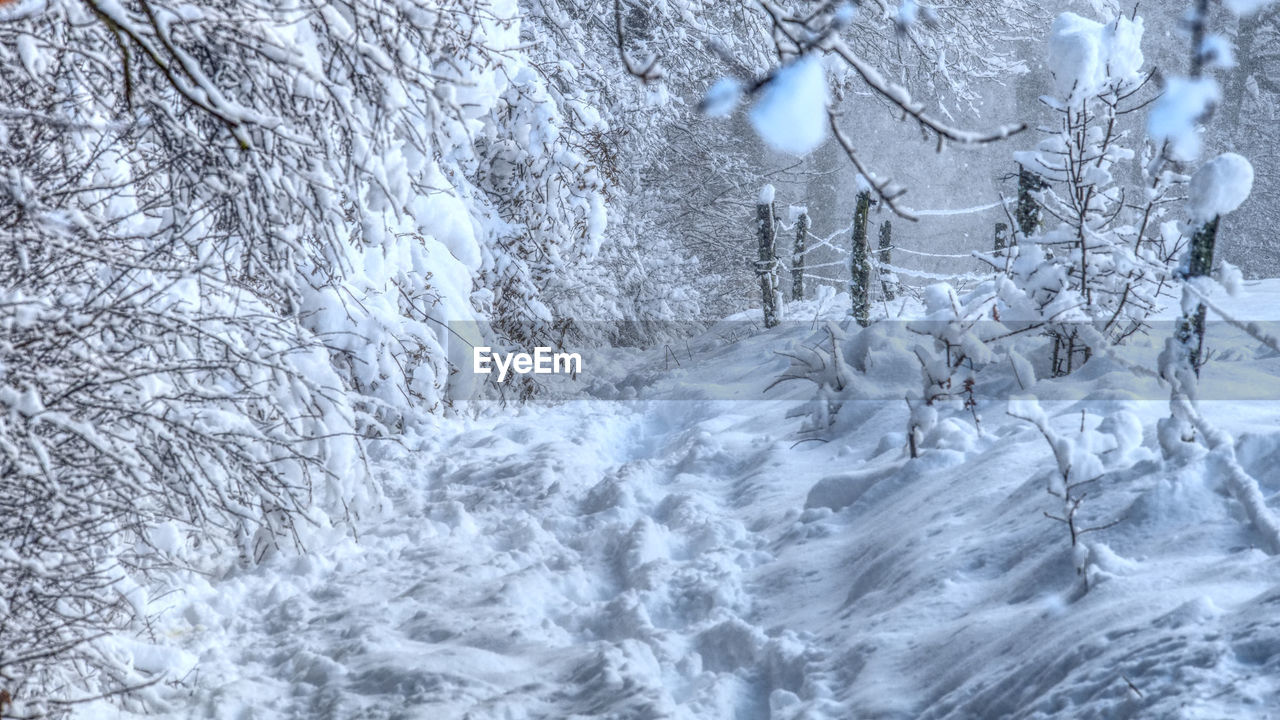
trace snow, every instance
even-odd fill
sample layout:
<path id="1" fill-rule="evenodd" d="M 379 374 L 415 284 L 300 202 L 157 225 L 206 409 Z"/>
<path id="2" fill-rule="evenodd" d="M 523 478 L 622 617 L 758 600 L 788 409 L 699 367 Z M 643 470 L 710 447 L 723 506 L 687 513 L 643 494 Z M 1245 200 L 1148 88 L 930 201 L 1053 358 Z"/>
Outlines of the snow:
<path id="1" fill-rule="evenodd" d="M 1054 78 L 1057 97 L 1070 101 L 1092 97 L 1105 89 L 1111 81 L 1130 82 L 1136 77 L 1144 61 L 1140 46 L 1144 27 L 1142 18 L 1132 20 L 1122 16 L 1104 25 L 1071 12 L 1063 12 L 1055 18 L 1050 35 L 1048 53 L 1049 68 Z"/>
<path id="2" fill-rule="evenodd" d="M 40 52 L 37 46 L 35 36 L 23 34 L 18 36 L 16 44 L 22 64 L 32 78 L 39 78 L 47 66 L 47 61 Z"/>
<path id="3" fill-rule="evenodd" d="M 778 69 L 762 90 L 750 112 L 752 125 L 763 140 L 775 150 L 796 155 L 805 155 L 818 147 L 826 138 L 828 131 L 827 108 L 829 93 L 827 78 L 819 56 L 812 54 L 801 57 Z"/>
<path id="4" fill-rule="evenodd" d="M 842 26 L 846 26 L 851 23 L 858 15 L 858 6 L 856 2 L 850 1 L 839 4 L 835 11 L 835 17 L 838 23 Z"/>
<path id="5" fill-rule="evenodd" d="M 1205 164 L 1194 173 L 1190 181 L 1188 202 L 1190 211 L 1194 220 L 1201 223 L 1209 221 L 1216 217 L 1228 214 L 1236 210 L 1248 197 L 1253 187 L 1254 171 L 1250 162 L 1241 155 L 1234 153 L 1224 153 Z"/>
<path id="6" fill-rule="evenodd" d="M 152 597 L 156 634 L 178 649 L 123 644 L 139 667 L 170 670 L 179 687 L 155 719 L 247 717 L 689 718 L 1256 717 L 1280 688 L 1272 667 L 1280 658 L 1274 555 L 1248 517 L 1275 513 L 1280 439 L 1274 402 L 1204 402 L 1206 416 L 1241 439 L 1216 434 L 1214 450 L 1180 464 L 1159 461 L 1153 425 L 1169 411 L 1163 389 L 1101 356 L 1074 377 L 1037 381 L 1025 356 L 1014 360 L 1028 391 L 1010 399 L 984 398 L 982 431 L 960 418 L 933 418 L 920 459 L 906 458 L 903 392 L 920 381 L 908 344 L 920 341 L 898 323 L 838 328 L 849 299 L 844 295 L 823 323 L 803 322 L 760 333 L 745 315 L 722 322 L 681 349 L 682 367 L 663 370 L 658 351 L 623 354 L 598 367 L 594 389 L 555 403 L 455 420 L 373 458 L 388 495 L 382 513 L 363 519 L 360 541 L 335 538 L 320 551 Z M 830 342 L 843 344 L 849 393 L 836 399 L 828 443 L 801 443 L 813 406 L 813 385 L 795 381 L 764 391 L 789 363 L 778 353 Z M 1062 511 L 1044 489 L 1086 466 L 1101 474 L 1083 506 L 1087 523 L 1123 518 L 1072 549 L 1065 527 L 1043 516 Z M 1206 398 L 1218 380 L 1280 370 L 1272 359 L 1213 362 L 1205 371 Z M 1247 298 L 1214 300 L 1243 312 L 1277 307 L 1280 282 L 1246 283 Z M 81 718 L 137 718 L 97 702 L 79 710 Z M 936 287 L 930 301 L 945 310 L 953 295 Z M 802 303 L 796 316 L 823 315 L 816 303 Z M 1138 355 L 1155 352 L 1156 338 L 1130 349 Z M 608 394 L 626 387 L 631 400 Z"/>
<path id="7" fill-rule="evenodd" d="M 1229 262 L 1224 261 L 1220 263 L 1216 278 L 1226 291 L 1232 297 L 1238 297 L 1242 291 L 1244 280 L 1241 270 L 1235 265 Z"/>
<path id="8" fill-rule="evenodd" d="M 184 540 L 180 529 L 177 524 L 170 521 L 158 524 L 150 528 L 146 533 L 148 542 L 162 553 L 175 556 L 179 554 L 184 544 Z"/>
<path id="9" fill-rule="evenodd" d="M 1167 78 L 1161 97 L 1153 104 L 1148 120 L 1148 134 L 1158 143 L 1167 143 L 1168 153 L 1171 158 L 1184 161 L 1193 160 L 1199 156 L 1202 144 L 1199 123 L 1221 99 L 1221 91 L 1216 81 L 1211 77 L 1189 78 L 1174 76 Z"/>
<path id="10" fill-rule="evenodd" d="M 762 187 L 758 196 L 758 204 L 763 205 L 767 205 L 772 204 L 775 200 L 776 190 L 773 184 L 767 184 Z"/>

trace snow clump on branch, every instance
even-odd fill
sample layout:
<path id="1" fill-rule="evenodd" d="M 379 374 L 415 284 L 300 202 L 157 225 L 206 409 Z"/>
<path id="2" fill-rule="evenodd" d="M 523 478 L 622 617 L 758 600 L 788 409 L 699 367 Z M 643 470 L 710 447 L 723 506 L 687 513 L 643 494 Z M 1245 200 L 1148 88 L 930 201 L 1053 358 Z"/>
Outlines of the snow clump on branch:
<path id="1" fill-rule="evenodd" d="M 818 147 L 827 138 L 827 108 L 829 96 L 827 79 L 819 57 L 805 55 L 778 69 L 764 87 L 759 98 L 750 113 L 752 125 L 763 140 L 776 150 L 797 155 L 805 155 Z"/>
<path id="2" fill-rule="evenodd" d="M 1120 17 L 1104 25 L 1068 11 L 1057 16 L 1053 24 L 1049 43 L 1048 58 L 1058 96 L 1069 100 L 1095 97 L 1110 81 L 1134 79 L 1145 61 L 1140 47 L 1144 28 L 1142 18 L 1129 19 Z"/>
<path id="3" fill-rule="evenodd" d="M 1189 205 L 1194 220 L 1203 223 L 1236 210 L 1248 197 L 1252 189 L 1254 178 L 1254 169 L 1247 159 L 1237 153 L 1224 153 L 1201 167 L 1192 177 L 1189 188 Z"/>

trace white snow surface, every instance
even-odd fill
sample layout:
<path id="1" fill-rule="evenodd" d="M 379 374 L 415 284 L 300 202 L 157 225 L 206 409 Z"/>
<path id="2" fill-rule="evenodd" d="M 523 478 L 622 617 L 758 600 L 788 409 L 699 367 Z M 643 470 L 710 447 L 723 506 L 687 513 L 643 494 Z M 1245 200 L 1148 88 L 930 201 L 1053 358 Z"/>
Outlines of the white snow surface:
<path id="1" fill-rule="evenodd" d="M 1250 195 L 1254 179 L 1254 170 L 1249 160 L 1239 154 L 1227 152 L 1222 154 L 1200 167 L 1193 175 L 1190 182 L 1188 202 L 1193 218 L 1199 222 L 1206 222 L 1216 217 L 1228 214 L 1236 210 Z"/>
<path id="2" fill-rule="evenodd" d="M 750 111 L 750 119 L 755 130 L 766 143 L 776 150 L 797 155 L 805 155 L 818 147 L 826 138 L 828 132 L 827 107 L 829 96 L 828 83 L 820 56 L 813 54 L 803 56 L 778 69 L 760 92 L 760 96 Z"/>
<path id="3" fill-rule="evenodd" d="M 1065 528 L 1042 515 L 1057 510 L 1044 490 L 1059 468 L 1039 429 L 996 405 L 981 408 L 981 429 L 950 417 L 937 424 L 920 459 L 906 458 L 904 391 L 920 383 L 909 334 L 886 322 L 861 330 L 844 322 L 848 365 L 835 369 L 856 390 L 838 411 L 826 442 L 800 442 L 815 388 L 800 381 L 765 390 L 789 364 L 779 351 L 797 352 L 828 337 L 814 302 L 789 307 L 789 316 L 815 318 L 764 332 L 723 323 L 680 349 L 681 366 L 666 366 L 665 349 L 632 358 L 599 382 L 596 397 L 447 422 L 435 434 L 381 450 L 376 463 L 389 500 L 380 516 L 360 519 L 358 540 L 340 537 L 302 557 L 277 556 L 265 565 L 151 596 L 153 640 L 120 646 L 142 667 L 171 666 L 176 686 L 150 689 L 148 708 L 160 718 L 293 719 L 741 718 L 773 720 L 875 718 L 1275 718 L 1280 697 L 1280 560 L 1269 554 L 1226 488 L 1225 472 L 1207 452 L 1178 465 L 1160 461 L 1153 427 L 1169 410 L 1158 386 L 1099 356 L 1070 378 L 1036 382 L 1030 361 L 1019 356 L 1007 380 L 1039 398 L 1012 407 L 1050 426 L 1061 449 L 1093 448 L 1105 473 L 1084 508 L 1090 522 L 1121 521 L 1072 551 Z M 1274 402 L 1212 401 L 1219 390 L 1273 381 L 1280 360 L 1235 364 L 1226 352 L 1205 369 L 1202 409 L 1208 419 L 1237 436 L 1233 457 L 1257 480 L 1267 505 L 1280 506 L 1280 412 Z M 1214 298 L 1244 319 L 1274 317 L 1280 282 L 1246 283 L 1241 299 Z M 80 718 L 139 718 L 100 701 L 77 709 Z M 842 323 L 848 297 L 823 297 L 833 324 Z M 1164 339 L 1154 336 L 1131 351 L 1155 355 Z M 1077 562 L 1087 568 L 1089 588 L 1075 572 Z"/>
<path id="4" fill-rule="evenodd" d="M 1215 34 L 1207 34 L 1203 40 L 1200 51 L 1205 60 L 1205 67 L 1211 69 L 1229 69 L 1237 66 L 1233 44 L 1229 39 L 1221 35 Z"/>
<path id="5" fill-rule="evenodd" d="M 917 21 L 919 14 L 919 8 L 915 0 L 901 0 L 897 12 L 897 22 L 900 27 L 908 27 L 912 25 Z"/>

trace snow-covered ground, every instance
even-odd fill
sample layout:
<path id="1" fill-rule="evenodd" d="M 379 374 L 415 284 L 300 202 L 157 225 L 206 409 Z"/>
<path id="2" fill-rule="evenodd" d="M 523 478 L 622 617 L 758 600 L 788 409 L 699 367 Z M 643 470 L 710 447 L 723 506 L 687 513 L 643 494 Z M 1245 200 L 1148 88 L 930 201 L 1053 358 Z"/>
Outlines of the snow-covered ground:
<path id="1" fill-rule="evenodd" d="M 592 397 L 449 421 L 437 433 L 385 454 L 378 469 L 388 500 L 382 517 L 362 519 L 358 537 L 155 599 L 162 614 L 149 641 L 188 653 L 138 652 L 138 660 L 191 668 L 158 717 L 247 719 L 656 718 L 1169 718 L 1280 718 L 1280 564 L 1231 496 L 1211 456 L 1168 465 L 1160 457 L 1154 423 L 1169 411 L 1158 386 L 1100 357 L 1071 379 L 1040 382 L 1035 389 L 1057 430 L 1068 436 L 1124 409 L 1142 421 L 1141 446 L 1124 449 L 1082 507 L 1087 523 L 1116 526 L 1090 534 L 1089 583 L 1077 575 L 1066 527 L 1044 516 L 1062 508 L 1044 489 L 1057 466 L 1041 433 L 994 402 L 982 410 L 982 424 L 944 422 L 920 459 L 905 457 L 906 392 L 920 384 L 915 361 L 889 338 L 867 334 L 863 398 L 841 410 L 834 431 L 815 441 L 803 431 L 815 386 L 798 380 L 765 391 L 789 365 L 780 351 L 817 341 L 817 324 L 801 322 L 735 339 L 714 328 L 680 350 L 681 366 L 668 366 L 665 348 L 631 358 L 617 375 L 595 383 Z M 1280 410 L 1272 384 L 1280 361 L 1241 341 L 1206 369 L 1205 415 L 1237 437 L 1237 455 L 1274 507 L 1280 499 Z M 1243 317 L 1262 318 L 1280 305 L 1280 282 L 1268 281 L 1223 304 Z M 83 718 L 135 717 L 99 703 L 80 712 Z M 1163 337 L 1132 349 L 1153 359 Z M 1272 401 L 1239 400 L 1253 390 Z"/>

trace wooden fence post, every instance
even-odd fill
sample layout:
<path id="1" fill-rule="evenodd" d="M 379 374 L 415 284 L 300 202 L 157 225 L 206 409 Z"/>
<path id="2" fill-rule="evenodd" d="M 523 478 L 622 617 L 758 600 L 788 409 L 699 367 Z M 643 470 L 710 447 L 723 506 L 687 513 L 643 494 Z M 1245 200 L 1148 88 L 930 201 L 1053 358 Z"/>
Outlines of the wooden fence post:
<path id="1" fill-rule="evenodd" d="M 1034 234 L 1041 224 L 1041 210 L 1039 205 L 1031 195 L 1032 192 L 1044 189 L 1045 183 L 1037 174 L 1024 168 L 1020 167 L 1019 171 L 1018 200 L 1016 208 L 1016 222 L 1022 237 L 1029 237 Z"/>
<path id="2" fill-rule="evenodd" d="M 757 206 L 758 246 L 759 254 L 756 266 L 756 272 L 760 279 L 764 325 L 767 329 L 777 326 L 780 321 L 781 298 L 778 287 L 778 266 L 776 254 L 776 226 L 774 206 L 774 186 L 766 185 L 761 191 Z"/>
<path id="3" fill-rule="evenodd" d="M 854 219 L 853 236 L 852 240 L 851 281 L 852 314 L 861 327 L 870 326 L 870 310 L 869 289 L 871 277 L 871 267 L 869 253 L 867 227 L 870 208 L 870 191 L 863 191 L 858 194 Z"/>
<path id="4" fill-rule="evenodd" d="M 804 283 L 805 257 L 807 238 L 810 226 L 810 219 L 806 208 L 801 208 L 795 222 L 796 232 L 793 249 L 792 264 L 792 301 L 801 301 L 804 297 Z"/>
<path id="5" fill-rule="evenodd" d="M 886 268 L 892 264 L 892 229 L 890 220 L 885 220 L 880 227 L 879 236 L 879 251 L 878 260 L 881 267 L 880 274 L 883 294 L 886 301 L 893 301 L 895 297 L 896 276 Z"/>

